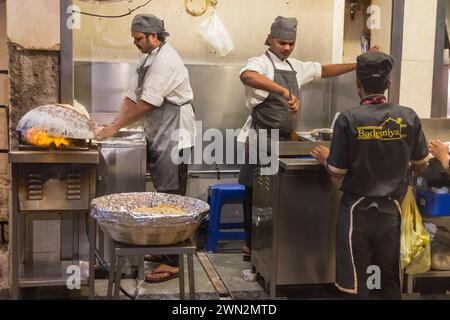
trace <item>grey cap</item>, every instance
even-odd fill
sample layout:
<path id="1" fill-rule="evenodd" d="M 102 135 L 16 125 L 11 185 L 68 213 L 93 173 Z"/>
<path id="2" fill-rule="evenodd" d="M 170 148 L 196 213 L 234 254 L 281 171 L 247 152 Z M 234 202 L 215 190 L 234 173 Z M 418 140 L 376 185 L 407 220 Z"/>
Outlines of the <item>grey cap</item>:
<path id="1" fill-rule="evenodd" d="M 134 17 L 132 23 L 131 27 L 131 31 L 137 32 L 141 32 L 147 34 L 154 32 L 161 33 L 166 37 L 170 35 L 166 30 L 165 32 L 164 21 L 153 15 L 149 14 L 139 14 Z"/>
<path id="2" fill-rule="evenodd" d="M 362 80 L 365 80 L 371 78 L 388 78 L 392 69 L 394 65 L 394 62 L 392 57 L 382 52 L 367 52 L 357 57 L 357 68 L 356 66 L 357 77 Z"/>
<path id="3" fill-rule="evenodd" d="M 283 40 L 291 41 L 295 41 L 297 36 L 297 30 L 298 20 L 295 18 L 289 18 L 278 16 L 272 24 L 271 31 L 270 35 L 275 38 Z M 269 45 L 267 38 L 266 40 L 265 45 Z"/>

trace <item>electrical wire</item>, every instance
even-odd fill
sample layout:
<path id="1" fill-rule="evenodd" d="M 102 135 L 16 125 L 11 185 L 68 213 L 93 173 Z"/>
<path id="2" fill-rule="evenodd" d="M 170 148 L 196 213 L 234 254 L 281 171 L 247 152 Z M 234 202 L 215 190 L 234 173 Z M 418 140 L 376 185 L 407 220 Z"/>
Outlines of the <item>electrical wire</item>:
<path id="1" fill-rule="evenodd" d="M 94 17 L 107 18 L 119 18 L 131 15 L 131 13 L 139 9 L 148 5 L 152 0 L 148 0 L 147 2 L 133 9 L 128 9 L 129 12 L 124 14 L 118 15 L 102 15 L 84 12 L 80 11 L 72 10 L 72 13 L 75 13 L 90 16 Z"/>
<path id="2" fill-rule="evenodd" d="M 99 255 L 99 254 L 96 248 L 95 251 L 95 256 L 99 263 L 101 268 L 103 271 L 104 272 L 109 275 L 110 274 L 110 270 L 106 267 L 104 262 Z M 121 286 L 120 287 L 120 291 L 128 298 L 132 300 L 136 300 L 138 293 L 137 291 L 135 295 L 133 295 L 129 293 Z M 138 278 L 137 271 L 134 277 L 136 280 L 136 285 L 138 289 Z"/>

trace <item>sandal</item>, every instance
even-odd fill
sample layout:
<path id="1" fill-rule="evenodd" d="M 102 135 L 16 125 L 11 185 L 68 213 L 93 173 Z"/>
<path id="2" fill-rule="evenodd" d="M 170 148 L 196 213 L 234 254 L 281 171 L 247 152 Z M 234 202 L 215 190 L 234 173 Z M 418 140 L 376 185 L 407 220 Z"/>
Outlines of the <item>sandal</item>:
<path id="1" fill-rule="evenodd" d="M 164 269 L 164 267 L 159 270 L 158 270 L 161 266 L 160 264 L 160 266 L 145 275 L 145 281 L 149 283 L 158 283 L 162 282 L 179 277 L 179 270 L 180 269 L 176 268 L 178 271 L 175 272 L 170 270 Z M 160 276 L 158 275 L 162 275 L 165 274 L 165 276 Z"/>
<path id="2" fill-rule="evenodd" d="M 243 261 L 249 262 L 250 260 L 251 262 L 251 251 L 249 246 L 248 245 L 244 245 L 242 249 L 243 251 Z"/>

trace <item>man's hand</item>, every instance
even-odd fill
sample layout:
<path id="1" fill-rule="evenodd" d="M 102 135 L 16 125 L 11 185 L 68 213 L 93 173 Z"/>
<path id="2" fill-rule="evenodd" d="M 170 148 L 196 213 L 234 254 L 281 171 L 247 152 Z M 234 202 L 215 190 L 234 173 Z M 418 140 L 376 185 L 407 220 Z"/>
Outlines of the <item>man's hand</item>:
<path id="1" fill-rule="evenodd" d="M 329 148 L 328 148 L 324 146 L 319 146 L 312 151 L 311 154 L 321 165 L 325 165 L 330 152 Z"/>
<path id="2" fill-rule="evenodd" d="M 430 142 L 429 147 L 431 154 L 441 163 L 445 170 L 449 170 L 449 162 L 450 158 L 449 153 L 449 146 L 443 143 L 439 140 L 434 140 Z"/>
<path id="3" fill-rule="evenodd" d="M 285 99 L 289 106 L 289 111 L 296 113 L 298 110 L 300 106 L 300 102 L 298 98 L 290 93 L 287 89 L 283 92 L 282 97 Z"/>
<path id="4" fill-rule="evenodd" d="M 114 124 L 110 124 L 110 125 L 104 127 L 97 131 L 95 135 L 97 140 L 103 140 L 112 137 L 118 133 L 119 129 Z"/>

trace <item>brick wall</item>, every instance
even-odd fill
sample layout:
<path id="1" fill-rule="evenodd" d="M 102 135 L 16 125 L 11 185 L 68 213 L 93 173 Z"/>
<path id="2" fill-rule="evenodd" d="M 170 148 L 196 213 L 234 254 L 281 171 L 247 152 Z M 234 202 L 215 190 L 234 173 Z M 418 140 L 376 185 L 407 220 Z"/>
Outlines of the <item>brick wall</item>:
<path id="1" fill-rule="evenodd" d="M 8 110 L 9 102 L 9 86 L 8 63 L 9 58 L 6 31 L 6 2 L 0 0 L 0 218 L 8 217 L 8 203 L 10 176 L 8 160 L 9 138 Z"/>
<path id="2" fill-rule="evenodd" d="M 9 87 L 8 64 L 9 59 L 7 38 L 6 33 L 6 1 L 0 0 L 0 219 L 8 219 L 9 213 L 10 172 L 8 160 L 9 138 L 8 108 L 9 104 Z M 8 255 L 9 256 L 7 249 L 2 243 L 0 246 L 0 297 L 2 290 L 9 287 L 8 265 Z M 5 227 L 6 235 L 9 228 Z"/>

